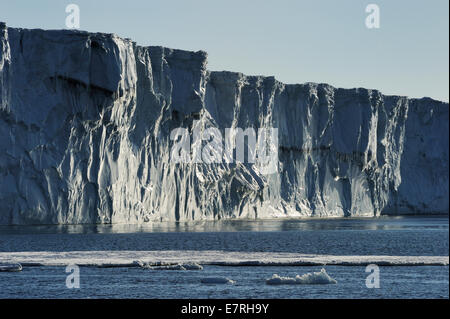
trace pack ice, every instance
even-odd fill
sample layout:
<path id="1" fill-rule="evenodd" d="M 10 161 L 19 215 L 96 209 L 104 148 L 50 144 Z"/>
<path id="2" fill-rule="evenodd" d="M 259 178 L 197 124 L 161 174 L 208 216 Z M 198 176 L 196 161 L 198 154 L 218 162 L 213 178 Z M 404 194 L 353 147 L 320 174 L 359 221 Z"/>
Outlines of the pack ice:
<path id="1" fill-rule="evenodd" d="M 428 213 L 448 213 L 449 104 L 426 98 L 414 99 L 398 96 L 386 96 L 375 90 L 361 89 L 338 89 L 326 84 L 283 84 L 271 77 L 245 75 L 232 72 L 211 72 L 206 69 L 206 53 L 177 50 L 155 46 L 143 47 L 115 35 L 63 30 L 50 31 L 9 28 L 0 23 L 0 224 L 139 223 L 153 221 L 179 221 L 230 218 L 264 218 L 288 216 L 376 216 L 381 214 Z M 170 132 L 177 127 L 192 129 L 194 125 L 203 130 L 207 128 L 278 128 L 278 172 L 265 176 L 251 163 L 178 164 L 170 162 Z"/>

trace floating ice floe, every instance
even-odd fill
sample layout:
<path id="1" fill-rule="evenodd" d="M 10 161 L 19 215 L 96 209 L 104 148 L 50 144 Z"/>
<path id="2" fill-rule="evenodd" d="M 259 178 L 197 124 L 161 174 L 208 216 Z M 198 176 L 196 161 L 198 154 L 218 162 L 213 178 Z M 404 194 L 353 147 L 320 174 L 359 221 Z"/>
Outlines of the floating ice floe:
<path id="1" fill-rule="evenodd" d="M 249 266 L 255 267 L 264 266 L 316 266 L 320 267 L 337 265 L 344 266 L 366 266 L 372 264 L 380 266 L 449 266 L 449 256 L 415 256 L 351 255 L 342 256 L 338 255 L 316 255 L 281 252 L 235 252 L 212 250 L 201 250 L 197 251 L 189 250 L 169 250 L 165 251 L 159 250 L 157 251 L 77 251 L 55 252 L 42 251 L 22 252 L 0 252 L 0 263 L 8 264 L 13 260 L 18 262 L 23 266 L 65 266 L 69 264 L 75 264 L 86 267 L 149 267 L 175 265 L 181 264 L 183 267 L 192 269 L 196 265 L 220 266 L 224 267 Z"/>
<path id="2" fill-rule="evenodd" d="M 196 263 L 186 263 L 181 265 L 187 270 L 203 270 L 203 266 Z"/>
<path id="3" fill-rule="evenodd" d="M 17 272 L 22 271 L 22 265 L 18 263 L 0 263 L 0 272 Z"/>
<path id="4" fill-rule="evenodd" d="M 269 285 L 285 285 L 304 284 L 308 285 L 317 284 L 337 284 L 337 281 L 329 276 L 326 271 L 323 267 L 320 272 L 307 273 L 301 276 L 297 275 L 295 278 L 289 277 L 282 277 L 276 274 L 275 274 L 269 279 L 265 282 Z"/>
<path id="5" fill-rule="evenodd" d="M 236 282 L 226 277 L 211 277 L 209 278 L 205 278 L 201 279 L 201 283 L 206 284 L 233 284 Z"/>

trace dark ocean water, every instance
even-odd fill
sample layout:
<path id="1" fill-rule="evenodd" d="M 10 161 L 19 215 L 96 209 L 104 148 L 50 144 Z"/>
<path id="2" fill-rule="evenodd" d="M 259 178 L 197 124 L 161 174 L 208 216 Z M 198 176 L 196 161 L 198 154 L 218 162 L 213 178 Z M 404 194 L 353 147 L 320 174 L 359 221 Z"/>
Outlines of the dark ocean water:
<path id="1" fill-rule="evenodd" d="M 356 255 L 427 256 L 449 256 L 449 219 L 442 217 L 385 217 L 374 219 L 319 219 L 297 220 L 230 221 L 172 224 L 168 223 L 139 226 L 118 225 L 110 226 L 89 225 L 85 226 L 0 226 L 0 252 L 56 251 L 89 251 L 116 250 L 120 251 L 155 250 L 167 251 L 176 250 L 218 250 L 238 252 L 285 252 L 307 254 Z M 80 267 L 80 289 L 67 289 L 65 267 L 47 266 L 43 267 L 25 267 L 21 273 L 0 273 L 0 298 L 236 298 L 449 298 L 449 266 L 380 266 L 380 289 L 370 289 L 365 286 L 367 274 L 364 266 L 324 266 L 329 275 L 339 282 L 335 285 L 302 285 L 270 286 L 264 281 L 275 273 L 284 276 L 293 276 L 315 271 L 320 271 L 321 267 L 301 266 L 230 267 L 216 266 L 206 266 L 200 271 L 154 270 L 135 268 L 108 268 Z M 233 279 L 235 284 L 218 285 L 202 284 L 201 278 L 226 277 Z"/>

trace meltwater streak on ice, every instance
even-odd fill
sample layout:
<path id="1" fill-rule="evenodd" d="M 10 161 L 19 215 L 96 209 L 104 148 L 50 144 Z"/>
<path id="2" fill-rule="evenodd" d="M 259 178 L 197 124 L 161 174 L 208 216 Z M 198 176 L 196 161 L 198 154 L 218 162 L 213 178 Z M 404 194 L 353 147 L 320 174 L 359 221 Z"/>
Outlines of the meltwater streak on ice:
<path id="1" fill-rule="evenodd" d="M 381 214 L 432 213 L 448 213 L 449 173 L 449 104 L 427 98 L 414 99 L 398 96 L 386 96 L 375 90 L 361 89 L 338 89 L 326 84 L 283 84 L 272 77 L 250 76 L 232 72 L 209 72 L 206 68 L 207 54 L 152 46 L 144 47 L 115 35 L 64 30 L 51 31 L 10 28 L 0 22 L 0 224 L 145 223 L 149 221 L 178 221 L 235 218 L 265 218 L 281 216 L 372 216 Z M 216 127 L 223 132 L 227 128 L 279 128 L 279 174 L 263 175 L 255 166 L 238 163 L 179 165 L 170 162 L 170 131 L 175 128 L 192 128 L 195 122 L 203 128 Z"/>
<path id="2" fill-rule="evenodd" d="M 107 267 L 162 267 L 166 266 L 191 265 L 246 266 L 303 266 L 326 265 L 360 266 L 374 264 L 381 266 L 444 266 L 449 264 L 449 256 L 342 256 L 320 255 L 305 255 L 290 253 L 252 252 L 201 251 L 192 251 L 184 250 L 182 251 L 84 251 L 62 252 L 0 252 L 0 263 L 21 263 L 24 267 L 31 266 L 61 266 L 71 264 L 82 266 Z"/>

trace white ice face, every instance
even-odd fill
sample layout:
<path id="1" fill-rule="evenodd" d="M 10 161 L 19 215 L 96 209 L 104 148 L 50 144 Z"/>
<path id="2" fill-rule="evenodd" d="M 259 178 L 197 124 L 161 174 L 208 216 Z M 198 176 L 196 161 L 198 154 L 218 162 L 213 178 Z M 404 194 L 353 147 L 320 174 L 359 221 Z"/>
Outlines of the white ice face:
<path id="1" fill-rule="evenodd" d="M 284 85 L 272 77 L 248 76 L 239 73 L 206 71 L 206 52 L 190 52 L 159 47 L 140 47 L 131 41 L 112 35 L 70 31 L 50 31 L 7 28 L 0 24 L 0 224 L 142 223 L 152 221 L 178 221 L 225 218 L 261 218 L 291 216 L 368 216 L 417 212 L 427 213 L 448 212 L 448 143 L 449 131 L 448 104 L 428 99 L 411 99 L 395 96 L 385 96 L 377 91 L 362 89 L 337 89 L 325 84 Z M 264 168 L 252 163 L 172 163 L 170 133 L 176 127 L 192 129 L 195 121 L 204 127 L 216 127 L 224 137 L 226 128 L 278 129 L 278 144 L 275 174 L 265 174 Z"/>

